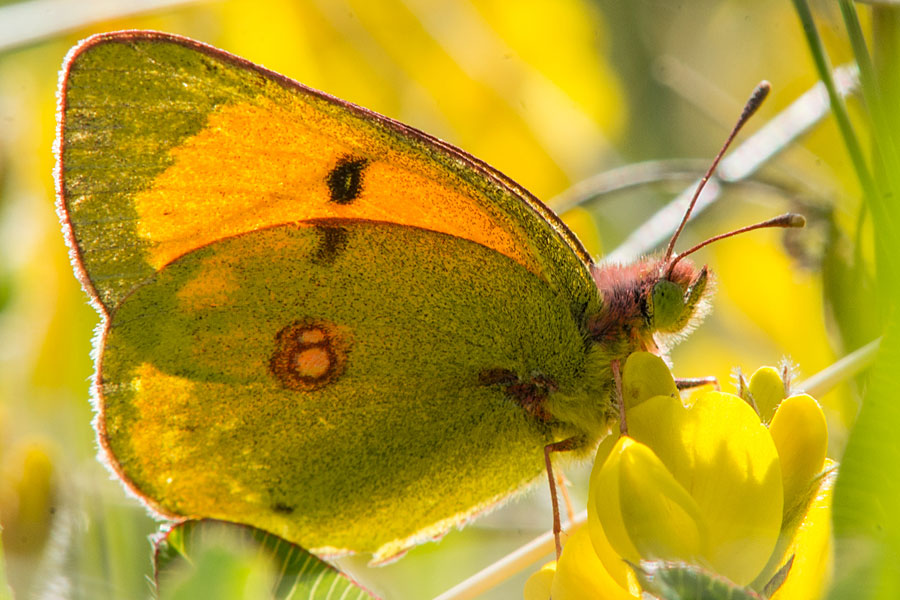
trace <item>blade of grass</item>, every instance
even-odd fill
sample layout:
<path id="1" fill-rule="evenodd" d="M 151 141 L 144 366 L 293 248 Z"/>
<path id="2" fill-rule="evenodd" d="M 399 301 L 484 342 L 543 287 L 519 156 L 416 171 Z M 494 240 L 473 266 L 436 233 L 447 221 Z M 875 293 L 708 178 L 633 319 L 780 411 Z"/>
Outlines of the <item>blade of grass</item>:
<path id="1" fill-rule="evenodd" d="M 873 177 L 843 100 L 831 75 L 830 63 L 819 35 L 810 9 L 806 0 L 792 0 L 799 18 L 818 73 L 827 90 L 833 113 L 862 190 L 864 198 L 872 214 L 875 227 L 883 229 L 882 235 L 876 235 L 876 246 L 877 268 L 880 278 L 892 278 L 896 270 L 893 264 L 897 261 L 886 248 L 887 240 L 896 239 L 898 234 L 886 202 L 886 195 L 879 188 L 878 183 Z"/>
<path id="2" fill-rule="evenodd" d="M 882 196 L 865 195 L 872 214 L 881 299 L 885 307 L 886 329 L 859 415 L 848 442 L 835 490 L 833 509 L 836 556 L 836 580 L 829 599 L 884 599 L 900 597 L 900 515 L 895 511 L 900 502 L 900 481 L 896 476 L 900 455 L 900 443 L 895 432 L 900 426 L 900 404 L 895 400 L 900 386 L 900 317 L 897 313 L 900 288 L 897 265 L 900 255 L 900 241 L 897 237 L 896 201 L 900 194 L 900 162 L 896 159 L 898 143 L 898 120 L 892 109 L 900 100 L 900 88 L 896 72 L 896 53 L 900 44 L 900 14 L 897 7 L 882 6 L 873 9 L 873 61 L 869 57 L 854 8 L 850 3 L 842 0 L 841 7 L 847 29 L 860 65 L 864 96 L 868 106 L 875 156 L 874 163 Z"/>
<path id="3" fill-rule="evenodd" d="M 876 143 L 887 145 L 893 150 L 896 162 L 888 162 L 888 170 L 885 174 L 889 181 L 894 199 L 900 197 L 900 157 L 900 121 L 900 115 L 894 108 L 900 100 L 900 75 L 897 68 L 897 58 L 900 54 L 900 6 L 887 7 L 875 6 L 873 10 L 873 58 L 875 74 L 885 119 L 883 126 L 879 125 L 875 132 Z"/>
<path id="4" fill-rule="evenodd" d="M 884 101 L 884 96 L 873 64 L 867 48 L 865 38 L 855 8 L 850 0 L 839 0 L 839 5 L 860 73 L 861 88 L 864 99 L 869 110 L 875 131 L 888 131 L 892 129 Z M 877 155 L 883 162 L 881 166 L 888 174 L 895 173 L 900 173 L 900 157 L 893 136 L 876 134 L 872 136 L 877 148 Z"/>
<path id="5" fill-rule="evenodd" d="M 815 397 L 820 397 L 842 382 L 850 379 L 862 371 L 870 367 L 874 361 L 880 345 L 880 340 L 875 340 L 840 359 L 828 367 L 796 385 L 796 388 Z"/>
<path id="6" fill-rule="evenodd" d="M 900 571 L 896 568 L 900 558 L 900 517 L 895 509 L 900 503 L 900 479 L 896 478 L 897 466 L 900 462 L 900 447 L 896 434 L 900 421 L 900 404 L 896 399 L 900 381 L 897 365 L 900 361 L 900 321 L 895 318 L 886 331 L 872 373 L 868 392 L 844 454 L 834 495 L 833 514 L 836 553 L 835 586 L 829 596 L 830 600 L 847 599 L 885 600 L 900 597 Z"/>

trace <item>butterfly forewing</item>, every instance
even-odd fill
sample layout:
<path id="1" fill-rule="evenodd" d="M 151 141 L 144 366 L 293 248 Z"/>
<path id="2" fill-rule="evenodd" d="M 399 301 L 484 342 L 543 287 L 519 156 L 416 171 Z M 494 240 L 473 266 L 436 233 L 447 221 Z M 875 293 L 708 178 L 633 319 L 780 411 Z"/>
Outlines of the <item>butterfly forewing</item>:
<path id="1" fill-rule="evenodd" d="M 587 269 L 589 258 L 577 240 L 549 210 L 512 181 L 463 152 L 414 129 L 316 91 L 209 46 L 178 37 L 151 32 L 122 32 L 92 37 L 74 49 L 66 63 L 60 90 L 59 175 L 61 207 L 87 288 L 109 312 L 133 287 L 176 258 L 216 240 L 269 226 L 314 218 L 368 219 L 418 227 L 472 240 L 514 259 L 569 299 L 573 311 L 583 311 L 599 301 Z"/>

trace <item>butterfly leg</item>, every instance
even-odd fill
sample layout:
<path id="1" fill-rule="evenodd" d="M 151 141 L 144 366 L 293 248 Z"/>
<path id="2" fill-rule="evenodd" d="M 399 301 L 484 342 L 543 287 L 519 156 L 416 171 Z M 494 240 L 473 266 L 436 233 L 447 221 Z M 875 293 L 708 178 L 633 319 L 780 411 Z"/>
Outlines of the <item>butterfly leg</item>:
<path id="1" fill-rule="evenodd" d="M 550 456 L 552 452 L 560 452 L 569 451 L 582 446 L 584 441 L 581 437 L 574 437 L 548 444 L 544 447 L 545 463 L 550 488 L 553 519 L 553 530 L 555 542 L 556 556 L 558 561 L 561 554 L 561 523 L 557 493 L 556 483 L 556 479 L 553 473 L 552 465 Z"/>
<path id="2" fill-rule="evenodd" d="M 714 385 L 717 391 L 721 390 L 718 380 L 715 376 L 708 376 L 710 377 L 692 378 L 681 378 L 675 380 L 676 386 L 679 391 L 688 390 L 708 385 Z"/>
<path id="3" fill-rule="evenodd" d="M 552 415 L 546 410 L 545 405 L 548 393 L 557 389 L 555 382 L 546 376 L 536 375 L 523 382 L 517 374 L 507 369 L 497 368 L 482 371 L 479 375 L 479 382 L 484 385 L 502 385 L 508 397 L 537 419 L 546 423 L 552 420 Z M 557 479 L 554 475 L 550 453 L 568 451 L 585 446 L 585 440 L 579 436 L 547 444 L 544 448 L 545 464 L 550 488 L 553 517 L 553 529 L 556 547 L 557 560 L 561 553 L 561 524 L 557 491 Z M 564 494 L 569 515 L 571 521 L 574 511 L 561 475 L 559 482 Z"/>

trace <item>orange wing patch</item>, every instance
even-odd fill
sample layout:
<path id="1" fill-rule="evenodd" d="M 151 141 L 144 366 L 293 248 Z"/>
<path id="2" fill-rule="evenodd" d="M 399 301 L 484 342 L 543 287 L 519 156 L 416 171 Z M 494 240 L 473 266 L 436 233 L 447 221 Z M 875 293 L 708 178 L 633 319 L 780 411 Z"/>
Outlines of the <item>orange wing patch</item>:
<path id="1" fill-rule="evenodd" d="M 485 207 L 491 205 L 485 197 L 472 197 L 474 192 L 439 164 L 393 145 L 388 136 L 353 119 L 340 119 L 322 108 L 321 100 L 305 102 L 290 96 L 289 109 L 266 98 L 222 106 L 209 116 L 206 128 L 171 152 L 174 163 L 155 180 L 151 188 L 135 196 L 135 207 L 140 217 L 138 233 L 151 242 L 149 254 L 151 266 L 158 269 L 185 253 L 219 239 L 275 225 L 311 219 L 341 218 L 386 221 L 455 235 L 491 247 L 536 273 L 540 270 L 515 233 L 501 227 Z"/>
<path id="2" fill-rule="evenodd" d="M 234 266 L 230 265 L 217 256 L 213 256 L 202 260 L 202 270 L 182 287 L 177 293 L 179 309 L 194 312 L 228 304 L 229 299 L 239 286 L 239 275 L 236 271 Z"/>

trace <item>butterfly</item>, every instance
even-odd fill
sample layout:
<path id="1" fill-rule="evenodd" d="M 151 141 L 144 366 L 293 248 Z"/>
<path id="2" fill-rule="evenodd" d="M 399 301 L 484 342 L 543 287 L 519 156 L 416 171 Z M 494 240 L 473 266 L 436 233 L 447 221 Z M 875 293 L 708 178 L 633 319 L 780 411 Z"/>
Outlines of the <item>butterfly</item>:
<path id="1" fill-rule="evenodd" d="M 563 221 L 530 193 L 480 160 L 428 134 L 308 87 L 200 42 L 158 32 L 128 31 L 95 35 L 73 48 L 64 62 L 58 98 L 57 167 L 58 209 L 77 276 L 103 319 L 96 343 L 95 423 L 104 459 L 130 490 L 157 514 L 171 518 L 209 517 L 253 525 L 324 555 L 367 551 L 378 561 L 396 556 L 420 541 L 436 538 L 523 490 L 549 470 L 551 451 L 586 457 L 617 419 L 614 368 L 635 350 L 664 351 L 664 342 L 691 329 L 706 310 L 713 275 L 672 253 L 623 266 L 598 266 Z"/>

